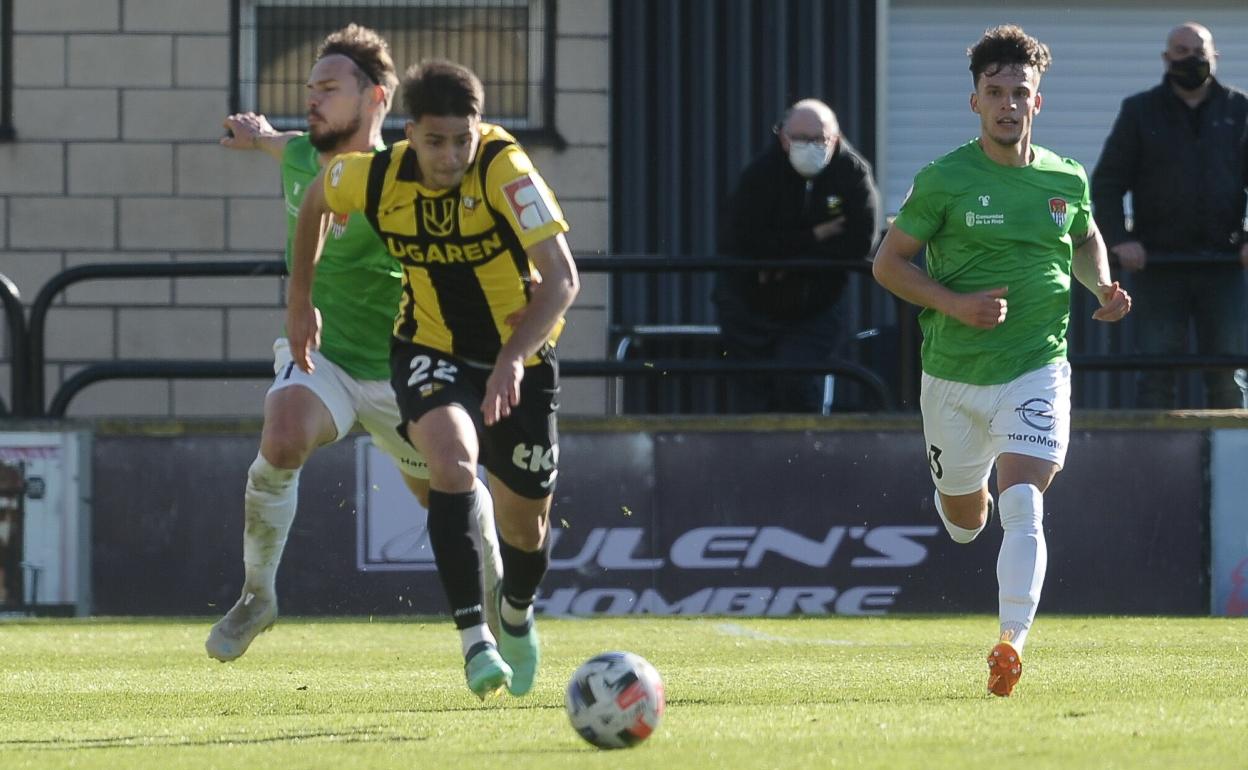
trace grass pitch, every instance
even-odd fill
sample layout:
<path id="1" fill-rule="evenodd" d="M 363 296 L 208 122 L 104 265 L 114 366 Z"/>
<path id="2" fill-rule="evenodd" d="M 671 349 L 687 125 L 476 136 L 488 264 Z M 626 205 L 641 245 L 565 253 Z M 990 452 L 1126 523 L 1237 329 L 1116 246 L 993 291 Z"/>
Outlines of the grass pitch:
<path id="1" fill-rule="evenodd" d="M 546 662 L 532 695 L 480 704 L 464 687 L 456 637 L 447 622 L 283 619 L 238 662 L 222 665 L 206 657 L 201 646 L 212 619 L 0 622 L 0 768 L 250 769 L 575 768 L 994 768 L 1167 768 L 1248 768 L 1248 620 L 1220 619 L 1042 617 L 1028 643 L 1023 680 L 1010 700 L 985 695 L 986 654 L 995 638 L 995 618 L 923 617 L 748 620 L 739 618 L 540 620 Z M 569 727 L 563 709 L 563 687 L 575 667 L 592 653 L 623 648 L 647 657 L 665 677 L 669 710 L 650 741 L 632 750 L 601 752 L 586 745 Z"/>

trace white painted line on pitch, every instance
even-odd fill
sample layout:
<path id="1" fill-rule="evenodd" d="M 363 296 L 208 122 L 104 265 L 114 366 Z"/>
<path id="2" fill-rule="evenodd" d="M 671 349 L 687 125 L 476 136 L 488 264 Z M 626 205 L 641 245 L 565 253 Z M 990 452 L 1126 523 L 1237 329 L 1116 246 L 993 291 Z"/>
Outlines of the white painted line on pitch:
<path id="1" fill-rule="evenodd" d="M 850 646 L 862 643 L 850 640 L 836 639 L 813 639 L 777 636 L 741 626 L 733 623 L 720 623 L 715 625 L 715 630 L 725 635 L 743 637 L 758 641 L 772 642 L 787 644 L 811 644 L 841 646 Z"/>

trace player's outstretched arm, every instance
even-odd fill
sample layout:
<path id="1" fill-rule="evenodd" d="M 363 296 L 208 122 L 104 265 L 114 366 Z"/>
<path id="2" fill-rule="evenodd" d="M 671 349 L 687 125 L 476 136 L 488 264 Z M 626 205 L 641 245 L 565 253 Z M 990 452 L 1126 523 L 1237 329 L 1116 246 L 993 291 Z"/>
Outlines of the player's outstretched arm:
<path id="1" fill-rule="evenodd" d="M 312 288 L 316 269 L 330 222 L 330 210 L 324 196 L 324 174 L 322 170 L 309 186 L 302 202 L 296 223 L 292 250 L 291 273 L 288 283 L 286 325 L 287 336 L 293 360 L 303 371 L 312 372 L 314 367 L 310 352 L 320 346 L 321 317 L 312 300 Z"/>
<path id="2" fill-rule="evenodd" d="M 1096 297 L 1101 306 L 1091 315 L 1095 320 L 1113 322 L 1120 320 L 1130 311 L 1132 302 L 1130 295 L 1115 281 L 1111 282 L 1106 245 L 1094 221 L 1090 220 L 1087 232 L 1075 238 L 1075 246 L 1072 262 L 1072 271 L 1076 279 Z"/>
<path id="3" fill-rule="evenodd" d="M 231 149 L 244 150 L 261 150 L 280 162 L 287 142 L 302 133 L 297 131 L 278 132 L 270 125 L 265 116 L 250 112 L 229 115 L 222 121 L 227 134 L 220 139 L 220 145 Z"/>
<path id="4" fill-rule="evenodd" d="M 546 343 L 559 320 L 572 304 L 579 291 L 579 275 L 566 240 L 561 232 L 526 248 L 526 254 L 540 273 L 541 279 L 533 283 L 527 307 L 515 320 L 512 334 L 501 350 L 486 385 L 482 408 L 485 423 L 490 426 L 507 416 L 520 399 L 520 384 L 524 375 L 524 362 Z"/>
<path id="5" fill-rule="evenodd" d="M 1001 287 L 965 294 L 952 291 L 935 280 L 912 262 L 924 244 L 893 225 L 889 229 L 877 251 L 873 264 L 873 275 L 882 286 L 905 301 L 946 314 L 969 326 L 985 329 L 993 328 L 1005 320 L 1007 309 L 1006 294 L 1009 288 Z"/>

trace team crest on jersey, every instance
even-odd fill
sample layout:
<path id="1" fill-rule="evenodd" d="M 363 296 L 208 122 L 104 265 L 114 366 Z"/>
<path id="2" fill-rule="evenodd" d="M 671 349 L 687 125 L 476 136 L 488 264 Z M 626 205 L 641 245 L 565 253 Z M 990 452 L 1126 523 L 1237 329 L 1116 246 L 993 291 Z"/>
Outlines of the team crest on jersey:
<path id="1" fill-rule="evenodd" d="M 521 229 L 528 232 L 554 220 L 552 212 L 553 208 L 545 193 L 534 181 L 531 175 L 526 175 L 503 185 L 503 192 L 510 208 Z"/>
<path id="2" fill-rule="evenodd" d="M 1059 197 L 1049 198 L 1049 209 L 1051 217 L 1059 229 L 1065 229 L 1067 218 L 1067 203 L 1065 199 Z"/>
<path id="3" fill-rule="evenodd" d="M 421 203 L 422 221 L 425 232 L 435 236 L 444 237 L 452 235 L 454 230 L 454 220 L 456 199 L 450 196 L 439 198 L 422 198 Z"/>
<path id="4" fill-rule="evenodd" d="M 341 180 L 344 168 L 344 162 L 339 159 L 331 168 L 329 174 L 329 180 L 331 187 L 337 188 Z"/>
<path id="5" fill-rule="evenodd" d="M 349 215 L 334 213 L 331 218 L 330 231 L 335 239 L 340 239 L 345 235 L 349 220 Z"/>

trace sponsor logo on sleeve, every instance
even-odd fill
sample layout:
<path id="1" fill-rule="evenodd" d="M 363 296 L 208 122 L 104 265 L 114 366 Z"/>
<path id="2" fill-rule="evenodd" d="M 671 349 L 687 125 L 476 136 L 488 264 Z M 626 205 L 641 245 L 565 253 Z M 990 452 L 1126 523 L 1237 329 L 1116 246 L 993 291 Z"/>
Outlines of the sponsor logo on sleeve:
<path id="1" fill-rule="evenodd" d="M 552 212 L 553 206 L 542 189 L 534 181 L 531 175 L 525 175 L 504 185 L 502 189 L 507 202 L 521 230 L 526 231 L 534 230 L 554 220 Z"/>

